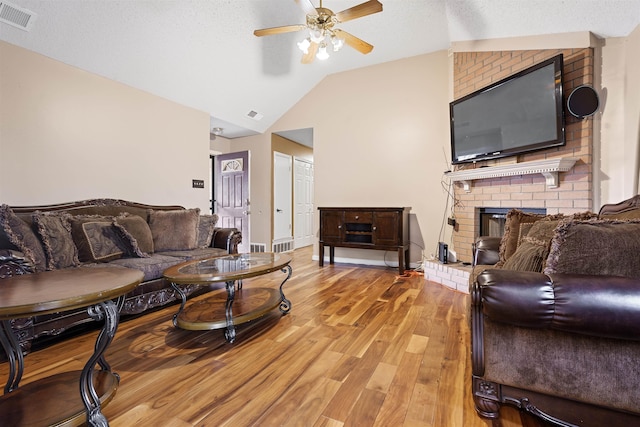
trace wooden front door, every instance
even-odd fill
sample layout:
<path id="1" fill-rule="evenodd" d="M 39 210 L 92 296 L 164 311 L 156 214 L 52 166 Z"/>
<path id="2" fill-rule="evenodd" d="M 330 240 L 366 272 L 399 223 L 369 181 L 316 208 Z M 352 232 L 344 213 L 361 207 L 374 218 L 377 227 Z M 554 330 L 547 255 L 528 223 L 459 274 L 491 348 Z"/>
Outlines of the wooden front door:
<path id="1" fill-rule="evenodd" d="M 214 213 L 219 214 L 218 227 L 234 227 L 240 230 L 242 234 L 242 242 L 237 249 L 241 253 L 249 252 L 250 244 L 249 209 L 250 205 L 249 184 L 249 156 L 248 151 L 218 155 L 214 157 L 214 172 L 215 192 L 213 201 Z"/>

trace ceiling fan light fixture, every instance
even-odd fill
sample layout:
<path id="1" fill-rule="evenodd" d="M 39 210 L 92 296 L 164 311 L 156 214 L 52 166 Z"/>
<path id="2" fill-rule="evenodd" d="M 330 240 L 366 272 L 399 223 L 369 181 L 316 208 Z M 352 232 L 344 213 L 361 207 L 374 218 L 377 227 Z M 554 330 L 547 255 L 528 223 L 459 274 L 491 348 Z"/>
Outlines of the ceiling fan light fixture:
<path id="1" fill-rule="evenodd" d="M 318 28 L 313 28 L 309 30 L 310 35 L 310 39 L 312 42 L 319 43 L 323 41 L 325 37 L 324 31 L 322 29 Z"/>
<path id="2" fill-rule="evenodd" d="M 371 52 L 374 46 L 355 36 L 341 29 L 336 27 L 342 23 L 378 13 L 383 11 L 383 4 L 378 0 L 366 0 L 361 3 L 336 13 L 329 9 L 323 7 L 323 1 L 319 0 L 319 7 L 315 7 L 311 0 L 295 0 L 305 13 L 306 19 L 304 23 L 259 29 L 252 32 L 255 36 L 260 37 L 300 31 L 304 30 L 308 32 L 308 36 L 303 40 L 297 43 L 298 48 L 303 52 L 301 63 L 310 64 L 316 58 L 323 60 L 329 57 L 327 50 L 328 45 L 335 52 L 339 51 L 345 44 L 363 54 L 367 54 Z"/>
<path id="3" fill-rule="evenodd" d="M 336 52 L 340 50 L 343 46 L 344 44 L 344 40 L 334 35 L 331 37 L 331 41 L 333 45 L 333 51 Z"/>
<path id="4" fill-rule="evenodd" d="M 308 54 L 308 50 L 311 44 L 310 39 L 308 38 L 306 38 L 300 42 L 297 43 L 298 48 L 305 54 Z"/>
<path id="5" fill-rule="evenodd" d="M 325 60 L 329 58 L 329 55 L 327 51 L 326 43 L 323 42 L 320 46 L 317 55 L 316 53 L 316 57 L 320 60 Z"/>

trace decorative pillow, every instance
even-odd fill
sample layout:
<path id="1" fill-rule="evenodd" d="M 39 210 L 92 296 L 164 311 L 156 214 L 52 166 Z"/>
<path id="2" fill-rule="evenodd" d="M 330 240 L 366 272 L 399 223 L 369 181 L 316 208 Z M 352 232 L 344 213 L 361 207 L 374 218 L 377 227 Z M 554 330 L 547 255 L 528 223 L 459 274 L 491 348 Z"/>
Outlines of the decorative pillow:
<path id="1" fill-rule="evenodd" d="M 154 249 L 157 252 L 169 250 L 180 250 L 195 249 L 197 246 L 197 233 L 200 208 L 193 209 L 173 210 L 161 211 L 163 210 L 149 210 L 149 225 L 153 238 Z"/>
<path id="2" fill-rule="evenodd" d="M 503 268 L 507 270 L 525 271 L 542 272 L 549 253 L 549 248 L 551 240 L 554 234 L 554 230 L 558 226 L 559 220 L 552 220 L 545 218 L 532 224 L 528 233 L 522 238 L 521 243 L 511 257 L 505 261 Z"/>
<path id="3" fill-rule="evenodd" d="M 152 233 L 148 223 L 141 217 L 137 215 L 132 215 L 128 213 L 122 213 L 114 220 L 114 226 L 119 230 L 120 234 L 129 247 L 129 253 L 138 257 L 149 257 L 154 251 L 154 245 Z"/>
<path id="4" fill-rule="evenodd" d="M 45 253 L 40 240 L 29 225 L 15 214 L 8 205 L 4 204 L 0 206 L 0 241 L 3 247 L 11 246 L 24 254 L 28 261 L 32 263 L 36 272 L 45 271 L 47 267 L 47 262 Z"/>
<path id="5" fill-rule="evenodd" d="M 42 241 L 47 258 L 47 269 L 52 270 L 78 266 L 79 262 L 77 249 L 73 241 L 69 219 L 71 215 L 66 213 L 46 212 L 35 212 L 32 216 L 34 224 L 36 225 Z"/>
<path id="6" fill-rule="evenodd" d="M 504 232 L 500 245 L 499 253 L 501 262 L 503 263 L 511 257 L 516 250 L 518 245 L 518 241 L 520 234 L 520 228 L 521 224 L 529 223 L 533 223 L 545 217 L 545 214 L 539 214 L 527 213 L 518 209 L 511 209 L 506 216 Z"/>
<path id="7" fill-rule="evenodd" d="M 198 225 L 197 242 L 197 247 L 202 248 L 210 247 L 212 241 L 215 225 L 218 219 L 218 215 L 214 214 L 215 215 L 200 215 Z"/>
<path id="8" fill-rule="evenodd" d="M 595 275 L 610 275 L 640 278 L 640 219 L 626 221 L 620 220 L 573 220 L 563 221 L 557 228 L 551 244 L 550 253 L 544 270 L 545 274 L 564 273 Z"/>
<path id="9" fill-rule="evenodd" d="M 127 253 L 127 247 L 119 234 L 117 229 L 113 226 L 113 217 L 97 215 L 78 215 L 70 218 L 71 230 L 73 240 L 78 250 L 78 257 L 81 262 L 107 262 L 121 257 Z"/>
<path id="10" fill-rule="evenodd" d="M 517 245 L 517 247 L 519 247 L 523 241 L 523 240 L 527 235 L 535 223 L 521 223 L 519 229 L 519 235 Z M 516 251 L 517 253 L 517 248 Z"/>

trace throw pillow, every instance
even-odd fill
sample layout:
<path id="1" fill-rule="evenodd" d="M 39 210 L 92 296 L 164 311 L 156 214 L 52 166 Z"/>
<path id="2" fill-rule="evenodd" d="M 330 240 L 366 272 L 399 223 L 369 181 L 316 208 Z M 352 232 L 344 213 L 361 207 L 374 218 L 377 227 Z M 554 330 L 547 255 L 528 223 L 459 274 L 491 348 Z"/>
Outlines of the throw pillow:
<path id="1" fill-rule="evenodd" d="M 78 250 L 78 257 L 80 262 L 107 262 L 122 257 L 126 252 L 126 247 L 122 239 L 113 225 L 113 218 L 109 216 L 93 215 L 79 215 L 70 218 L 71 230 L 73 240 Z"/>
<path id="2" fill-rule="evenodd" d="M 640 219 L 628 220 L 571 220 L 563 221 L 557 228 L 551 244 L 551 248 L 544 272 L 547 274 L 562 273 L 596 275 L 610 275 L 640 278 L 640 223 Z"/>
<path id="3" fill-rule="evenodd" d="M 154 247 L 156 252 L 171 250 L 180 250 L 195 249 L 197 246 L 197 232 L 199 215 L 200 211 L 198 207 L 194 209 L 172 210 L 163 211 L 161 210 L 149 210 L 149 225 L 153 238 Z"/>
<path id="4" fill-rule="evenodd" d="M 533 223 L 545 217 L 545 214 L 535 214 L 522 211 L 518 209 L 511 209 L 506 215 L 504 231 L 500 245 L 499 253 L 500 261 L 504 264 L 515 252 L 517 248 L 520 234 L 520 228 L 521 224 L 529 223 Z"/>
<path id="5" fill-rule="evenodd" d="M 553 220 L 546 218 L 532 224 L 528 233 L 522 237 L 521 243 L 511 257 L 505 261 L 503 268 L 507 270 L 525 271 L 542 272 L 549 253 L 549 248 L 554 231 L 560 220 Z"/>
<path id="6" fill-rule="evenodd" d="M 148 223 L 141 217 L 137 215 L 133 215 L 125 212 L 120 214 L 114 221 L 114 226 L 119 230 L 120 234 L 129 247 L 129 251 L 133 256 L 142 257 L 149 257 L 154 251 L 154 245 L 152 233 Z"/>
<path id="7" fill-rule="evenodd" d="M 0 241 L 3 247 L 10 247 L 22 252 L 27 259 L 35 268 L 35 272 L 45 271 L 47 267 L 47 262 L 45 253 L 42 244 L 30 225 L 17 216 L 8 205 L 4 204 L 0 206 Z"/>
<path id="8" fill-rule="evenodd" d="M 198 248 L 205 248 L 211 246 L 215 225 L 218 219 L 218 215 L 214 214 L 215 215 L 200 215 L 198 224 L 197 243 Z"/>
<path id="9" fill-rule="evenodd" d="M 77 249 L 73 241 L 69 219 L 71 215 L 66 213 L 46 212 L 35 212 L 32 216 L 34 224 L 36 224 L 41 239 L 47 256 L 47 269 L 52 270 L 78 266 L 79 262 Z"/>

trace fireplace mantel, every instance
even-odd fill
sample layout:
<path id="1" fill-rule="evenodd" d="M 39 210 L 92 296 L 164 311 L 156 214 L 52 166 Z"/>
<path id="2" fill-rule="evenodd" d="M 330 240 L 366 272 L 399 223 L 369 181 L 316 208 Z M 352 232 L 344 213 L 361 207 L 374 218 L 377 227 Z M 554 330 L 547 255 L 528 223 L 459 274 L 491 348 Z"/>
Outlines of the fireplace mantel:
<path id="1" fill-rule="evenodd" d="M 542 160 L 503 165 L 484 167 L 474 169 L 453 171 L 444 174 L 453 181 L 460 181 L 465 191 L 470 193 L 473 180 L 512 176 L 534 174 L 542 174 L 546 180 L 546 185 L 550 188 L 556 188 L 559 182 L 558 177 L 558 173 L 570 170 L 578 159 L 571 157 L 564 157 L 562 158 L 548 159 Z"/>

